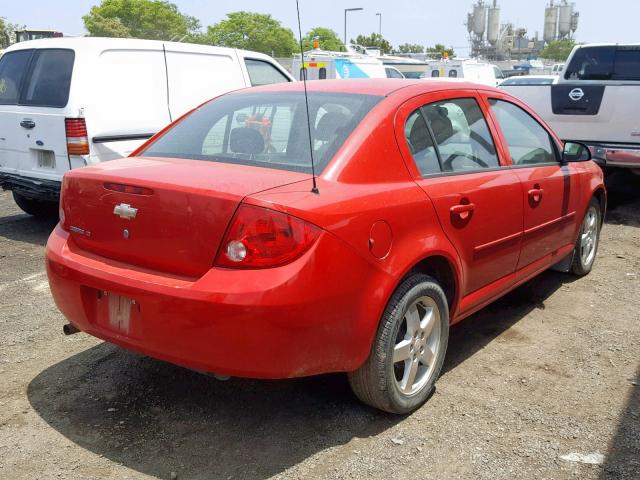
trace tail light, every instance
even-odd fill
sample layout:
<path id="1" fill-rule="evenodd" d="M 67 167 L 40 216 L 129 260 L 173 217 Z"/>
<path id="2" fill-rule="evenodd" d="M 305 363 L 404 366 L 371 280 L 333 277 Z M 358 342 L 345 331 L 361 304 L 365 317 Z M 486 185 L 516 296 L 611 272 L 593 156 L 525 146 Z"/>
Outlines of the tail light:
<path id="1" fill-rule="evenodd" d="M 89 147 L 88 136 L 85 119 L 83 118 L 65 118 L 65 125 L 67 141 L 67 150 L 69 155 L 89 155 Z"/>
<path id="2" fill-rule="evenodd" d="M 289 263 L 303 255 L 315 242 L 321 233 L 319 228 L 305 221 L 287 214 L 264 208 L 246 205 L 242 205 L 236 213 L 226 234 L 215 262 L 216 266 L 231 268 L 268 268 L 280 266 Z"/>

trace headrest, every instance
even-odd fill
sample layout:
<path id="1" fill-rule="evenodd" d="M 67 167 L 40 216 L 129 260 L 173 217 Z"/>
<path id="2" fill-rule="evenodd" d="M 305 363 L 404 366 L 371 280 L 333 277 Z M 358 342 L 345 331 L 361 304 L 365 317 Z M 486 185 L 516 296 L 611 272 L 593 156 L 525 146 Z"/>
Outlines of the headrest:
<path id="1" fill-rule="evenodd" d="M 338 130 L 346 124 L 347 118 L 344 114 L 337 112 L 327 112 L 320 119 L 316 128 L 316 139 L 322 141 L 327 141 L 331 140 Z"/>
<path id="2" fill-rule="evenodd" d="M 431 138 L 426 126 L 424 122 L 420 116 L 413 124 L 410 132 L 409 137 L 410 145 L 412 149 L 412 153 L 420 152 L 428 148 L 433 146 Z"/>
<path id="3" fill-rule="evenodd" d="M 452 122 L 448 117 L 448 112 L 446 108 L 437 105 L 435 108 L 426 108 L 427 115 L 435 137 L 436 142 L 440 145 L 446 142 L 454 134 Z"/>
<path id="4" fill-rule="evenodd" d="M 265 143 L 263 138 L 259 131 L 253 128 L 245 127 L 238 127 L 231 130 L 230 135 L 230 148 L 232 152 L 243 154 L 259 154 L 263 152 L 265 148 Z"/>

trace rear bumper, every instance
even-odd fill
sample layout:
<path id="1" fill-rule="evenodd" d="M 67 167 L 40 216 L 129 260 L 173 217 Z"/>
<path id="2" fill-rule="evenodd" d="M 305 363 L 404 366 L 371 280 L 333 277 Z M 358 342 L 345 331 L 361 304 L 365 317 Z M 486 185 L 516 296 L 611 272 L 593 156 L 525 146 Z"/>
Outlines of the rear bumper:
<path id="1" fill-rule="evenodd" d="M 601 144 L 584 142 L 589 146 L 593 159 L 602 166 L 609 167 L 640 169 L 640 144 Z"/>
<path id="2" fill-rule="evenodd" d="M 30 198 L 55 202 L 59 201 L 61 182 L 57 181 L 39 179 L 12 174 L 0 172 L 0 187 L 5 190 L 11 190 Z"/>
<path id="3" fill-rule="evenodd" d="M 330 234 L 324 234 L 310 251 L 293 263 L 276 269 L 241 271 L 213 268 L 199 279 L 184 278 L 142 269 L 91 254 L 78 248 L 69 233 L 57 226 L 47 244 L 46 260 L 50 286 L 56 304 L 74 326 L 94 336 L 156 358 L 197 370 L 235 376 L 258 378 L 285 378 L 356 369 L 366 360 L 384 303 L 383 288 L 369 288 L 366 283 L 384 281 L 386 275 Z M 110 324 L 108 303 L 110 296 L 121 296 L 135 301 L 126 329 Z"/>

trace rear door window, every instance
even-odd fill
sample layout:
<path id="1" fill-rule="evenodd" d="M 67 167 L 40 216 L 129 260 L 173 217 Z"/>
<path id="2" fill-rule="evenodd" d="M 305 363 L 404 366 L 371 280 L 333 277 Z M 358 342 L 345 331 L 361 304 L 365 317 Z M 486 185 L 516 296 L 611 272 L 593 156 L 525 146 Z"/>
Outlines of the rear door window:
<path id="1" fill-rule="evenodd" d="M 30 60 L 34 50 L 29 50 L 20 50 L 4 54 L 0 59 L 0 104 L 5 105 L 17 105 L 19 98 L 21 85 L 23 80 Z"/>
<path id="2" fill-rule="evenodd" d="M 64 49 L 43 49 L 35 51 L 29 72 L 29 76 L 21 95 L 20 104 L 35 106 L 52 107 L 65 107 L 68 101 L 75 54 L 72 50 Z"/>
<path id="3" fill-rule="evenodd" d="M 439 154 L 442 170 L 446 172 L 465 172 L 500 167 L 495 146 L 482 111 L 474 98 L 459 98 L 433 103 L 423 106 L 422 111 L 428 122 Z"/>
<path id="4" fill-rule="evenodd" d="M 283 73 L 270 63 L 265 61 L 252 59 L 245 59 L 245 62 L 252 86 L 258 86 L 279 83 L 289 82 L 290 80 Z"/>

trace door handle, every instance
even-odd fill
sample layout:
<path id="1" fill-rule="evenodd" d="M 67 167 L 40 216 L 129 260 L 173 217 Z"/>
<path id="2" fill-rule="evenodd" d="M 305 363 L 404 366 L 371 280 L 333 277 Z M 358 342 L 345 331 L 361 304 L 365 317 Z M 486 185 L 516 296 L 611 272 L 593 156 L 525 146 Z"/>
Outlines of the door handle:
<path id="1" fill-rule="evenodd" d="M 30 120 L 24 120 L 20 122 L 20 126 L 26 129 L 33 129 L 36 125 L 34 121 Z"/>
<path id="2" fill-rule="evenodd" d="M 544 191 L 542 188 L 533 188 L 528 191 L 529 198 L 534 202 L 537 203 L 541 201 Z"/>
<path id="3" fill-rule="evenodd" d="M 459 217 L 460 219 L 465 220 L 469 218 L 471 214 L 475 209 L 475 206 L 472 202 L 467 204 L 460 204 L 452 206 L 450 209 L 451 214 Z"/>

